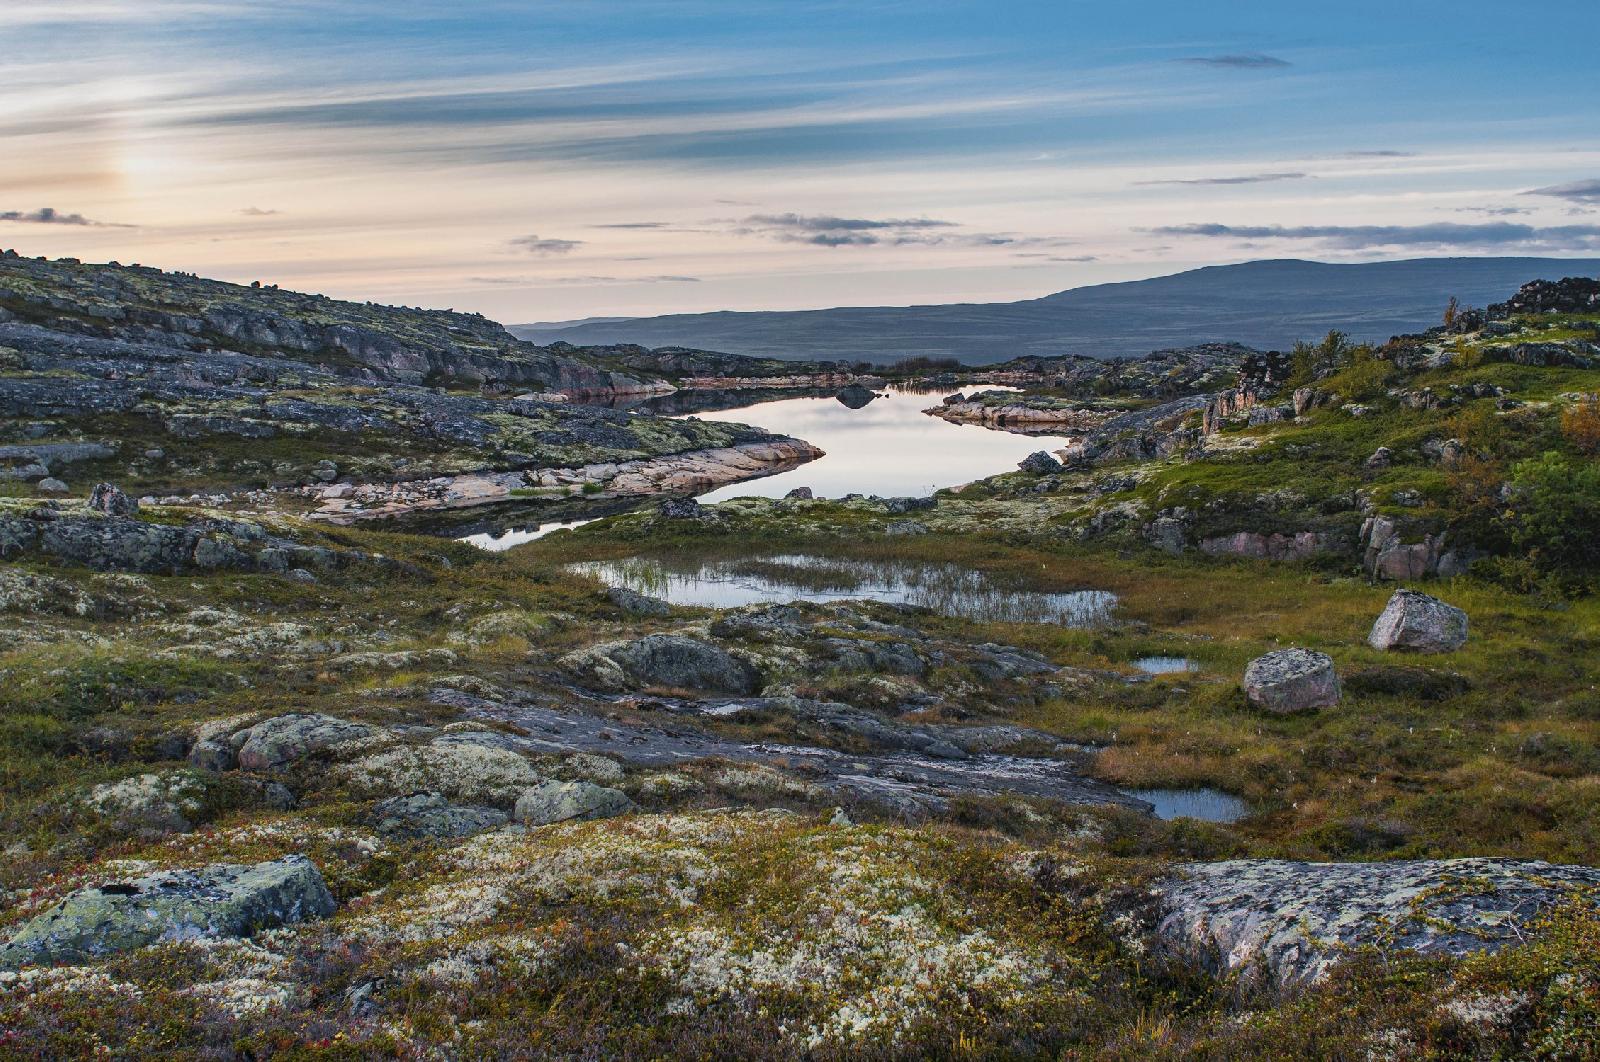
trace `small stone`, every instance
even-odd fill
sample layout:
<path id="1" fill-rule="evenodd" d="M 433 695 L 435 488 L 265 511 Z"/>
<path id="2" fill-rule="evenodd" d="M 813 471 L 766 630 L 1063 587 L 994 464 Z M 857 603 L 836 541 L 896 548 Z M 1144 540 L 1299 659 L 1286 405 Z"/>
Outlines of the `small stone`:
<path id="1" fill-rule="evenodd" d="M 151 448 L 144 451 L 144 457 L 151 460 L 160 460 L 165 458 L 165 451 L 160 448 Z"/>
<path id="2" fill-rule="evenodd" d="M 1456 651 L 1465 644 L 1468 634 L 1468 617 L 1466 612 L 1429 595 L 1406 589 L 1398 589 L 1392 596 L 1370 632 L 1368 642 L 1373 648 L 1384 651 L 1401 650 L 1435 653 Z"/>
<path id="3" fill-rule="evenodd" d="M 804 500 L 810 500 L 814 498 L 814 493 L 812 488 L 808 487 L 796 487 L 785 494 L 785 498 L 789 499 Z"/>
<path id="4" fill-rule="evenodd" d="M 1340 697 L 1340 687 L 1332 659 L 1323 653 L 1300 648 L 1290 648 L 1269 653 L 1250 662 L 1244 675 L 1243 686 L 1247 697 L 1252 704 L 1276 713 L 1288 713 L 1337 705 Z"/>
<path id="5" fill-rule="evenodd" d="M 516 802 L 514 816 L 520 822 L 536 826 L 577 819 L 588 820 L 615 816 L 634 809 L 634 803 L 621 791 L 584 781 L 568 782 L 547 781 L 524 792 Z"/>
<path id="6" fill-rule="evenodd" d="M 644 594 L 625 587 L 609 587 L 606 592 L 607 597 L 612 603 L 625 611 L 636 615 L 651 616 L 665 616 L 670 614 L 672 607 L 668 602 Z"/>
<path id="7" fill-rule="evenodd" d="M 91 510 L 118 517 L 128 517 L 137 513 L 139 509 L 138 503 L 119 488 L 109 483 L 101 482 L 94 485 L 89 498 L 88 505 Z"/>
<path id="8" fill-rule="evenodd" d="M 1363 462 L 1366 468 L 1374 470 L 1388 468 L 1392 463 L 1394 454 L 1392 450 L 1385 446 L 1380 446 Z"/>
<path id="9" fill-rule="evenodd" d="M 842 807 L 836 807 L 827 821 L 827 825 L 833 827 L 849 827 L 854 825 L 853 821 Z"/>
<path id="10" fill-rule="evenodd" d="M 64 481 L 54 477 L 46 477 L 36 482 L 37 489 L 43 493 L 60 494 L 66 494 L 71 490 Z"/>

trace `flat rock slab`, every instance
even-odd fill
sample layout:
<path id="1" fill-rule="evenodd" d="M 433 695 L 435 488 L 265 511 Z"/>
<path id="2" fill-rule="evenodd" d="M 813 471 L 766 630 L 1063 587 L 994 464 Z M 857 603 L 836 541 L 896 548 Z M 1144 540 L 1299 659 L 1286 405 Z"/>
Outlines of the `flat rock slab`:
<path id="1" fill-rule="evenodd" d="M 1556 865 L 1540 861 L 1474 858 L 1449 860 L 1364 863 L 1308 863 L 1274 860 L 1234 860 L 1180 865 L 1156 887 L 1163 911 L 1156 933 L 1159 945 L 1168 953 L 1199 960 L 1218 972 L 1246 971 L 1282 989 L 1309 985 L 1323 978 L 1347 949 L 1369 945 L 1410 950 L 1426 955 L 1460 956 L 1520 942 L 1531 921 L 1567 897 L 1600 887 L 1600 868 Z"/>
<path id="2" fill-rule="evenodd" d="M 1451 652 L 1462 648 L 1468 637 L 1468 616 L 1465 611 L 1426 594 L 1401 588 L 1393 594 L 1371 630 L 1368 641 L 1373 648 L 1381 650 L 1407 650 L 1419 652 Z"/>
<path id="3" fill-rule="evenodd" d="M 532 754 L 594 752 L 640 767 L 671 768 L 710 758 L 802 769 L 809 780 L 823 788 L 873 799 L 911 812 L 946 808 L 951 797 L 967 795 L 1027 795 L 1076 804 L 1114 806 L 1145 814 L 1153 813 L 1152 804 L 1076 772 L 1071 763 L 1056 759 L 976 753 L 960 760 L 944 760 L 916 754 L 850 754 L 825 748 L 736 742 L 689 727 L 650 727 L 617 722 L 574 709 L 556 710 L 541 706 L 488 699 L 441 687 L 431 692 L 431 702 L 456 708 L 469 718 L 513 723 L 521 733 L 494 735 L 507 746 Z"/>
<path id="4" fill-rule="evenodd" d="M 164 941 L 247 936 L 259 930 L 330 915 L 337 907 L 317 867 L 305 856 L 293 855 L 274 861 L 250 865 L 218 864 L 191 870 L 162 871 L 125 882 L 78 889 L 46 911 L 25 923 L 0 949 L 0 969 L 12 969 L 28 964 L 78 963 Z"/>

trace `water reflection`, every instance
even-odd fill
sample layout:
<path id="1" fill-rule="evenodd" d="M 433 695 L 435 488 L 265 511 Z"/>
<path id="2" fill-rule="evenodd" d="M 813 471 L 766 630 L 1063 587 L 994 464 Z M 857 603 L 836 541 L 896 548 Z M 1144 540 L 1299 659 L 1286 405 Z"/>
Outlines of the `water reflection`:
<path id="1" fill-rule="evenodd" d="M 539 539 L 557 531 L 574 529 L 592 523 L 592 519 L 558 522 L 547 522 L 534 527 L 520 528 L 496 532 L 486 532 L 469 535 L 458 540 L 491 552 L 498 552 Z"/>
<path id="2" fill-rule="evenodd" d="M 1250 812 L 1249 805 L 1240 798 L 1219 790 L 1207 788 L 1183 789 L 1157 789 L 1129 789 L 1123 791 L 1153 804 L 1156 816 L 1164 820 L 1190 818 L 1208 822 L 1231 823 L 1246 817 Z"/>
<path id="3" fill-rule="evenodd" d="M 925 496 L 937 490 L 1012 470 L 1029 453 L 1065 446 L 1066 438 L 1026 437 L 973 425 L 954 424 L 925 414 L 921 411 L 936 403 L 928 394 L 897 386 L 880 392 L 874 400 L 859 409 L 852 409 L 833 396 L 793 397 L 749 407 L 701 413 L 700 419 L 758 424 L 767 430 L 804 439 L 825 451 L 826 457 L 775 476 L 726 486 L 701 497 L 708 504 L 740 496 L 781 497 L 795 487 L 810 486 L 818 497 L 837 498 L 852 493 L 885 496 Z"/>
<path id="4" fill-rule="evenodd" d="M 1082 628 L 1107 621 L 1116 603 L 1115 594 L 1105 591 L 1044 592 L 1000 586 L 983 572 L 950 564 L 824 558 L 800 553 L 715 560 L 642 557 L 576 564 L 571 569 L 595 577 L 608 585 L 625 587 L 681 605 L 726 608 L 762 603 L 797 601 L 820 602 L 860 599 L 925 606 L 940 614 L 979 621 L 1053 623 Z"/>

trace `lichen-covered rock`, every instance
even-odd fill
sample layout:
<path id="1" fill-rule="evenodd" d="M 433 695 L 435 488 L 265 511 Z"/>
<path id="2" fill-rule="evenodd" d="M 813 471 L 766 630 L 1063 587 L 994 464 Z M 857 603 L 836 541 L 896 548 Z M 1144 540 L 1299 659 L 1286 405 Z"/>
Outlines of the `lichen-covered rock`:
<path id="1" fill-rule="evenodd" d="M 126 517 L 136 514 L 139 508 L 138 503 L 119 488 L 109 483 L 102 482 L 93 486 L 88 502 L 89 509 L 111 516 Z"/>
<path id="2" fill-rule="evenodd" d="M 259 930 L 330 915 L 337 907 L 316 866 L 304 856 L 292 855 L 273 861 L 251 865 L 217 864 L 193 870 L 162 871 L 127 881 L 88 887 L 71 893 L 56 905 L 25 923 L 0 949 L 0 970 L 31 964 L 75 963 L 164 941 L 247 936 Z"/>
<path id="3" fill-rule="evenodd" d="M 1167 952 L 1201 960 L 1220 972 L 1247 971 L 1283 988 L 1303 986 L 1321 979 L 1341 958 L 1341 949 L 1370 945 L 1448 956 L 1495 950 L 1524 939 L 1524 930 L 1539 915 L 1572 893 L 1600 887 L 1600 869 L 1529 861 L 1478 858 L 1468 859 L 1341 864 L 1261 860 L 1234 860 L 1180 865 L 1156 887 L 1162 910 L 1155 936 Z"/>
<path id="4" fill-rule="evenodd" d="M 1459 649 L 1465 644 L 1468 634 L 1468 616 L 1465 611 L 1426 594 L 1406 589 L 1398 589 L 1391 597 L 1386 607 L 1375 622 L 1368 639 L 1370 646 L 1380 650 L 1407 650 L 1432 653 L 1451 652 Z"/>
<path id="5" fill-rule="evenodd" d="M 565 782 L 547 781 L 524 792 L 516 801 L 514 818 L 528 825 L 546 825 L 574 819 L 595 819 L 615 816 L 634 809 L 634 803 L 621 791 L 584 781 Z"/>
<path id="6" fill-rule="evenodd" d="M 541 781 L 540 775 L 522 755 L 484 739 L 488 736 L 467 733 L 444 735 L 425 745 L 405 745 L 385 749 L 339 767 L 339 773 L 358 789 L 375 794 L 404 794 L 422 791 L 435 792 L 460 803 L 509 807 L 523 791 Z"/>
<path id="7" fill-rule="evenodd" d="M 234 735 L 229 741 L 237 751 L 236 755 L 238 766 L 248 770 L 261 770 L 283 766 L 329 746 L 370 737 L 373 730 L 368 726 L 317 713 L 294 713 L 268 719 Z"/>
<path id="8" fill-rule="evenodd" d="M 182 770 L 145 774 L 93 787 L 82 801 L 86 810 L 110 820 L 120 828 L 142 833 L 188 832 L 205 806 L 206 787 L 202 781 L 191 773 Z"/>
<path id="9" fill-rule="evenodd" d="M 381 835 L 392 838 L 424 838 L 443 839 L 461 837 L 499 827 L 507 822 L 509 816 L 503 811 L 495 808 L 452 805 L 442 793 L 412 793 L 382 801 L 374 807 L 373 816 L 377 830 Z"/>
<path id="10" fill-rule="evenodd" d="M 1243 682 L 1244 692 L 1252 704 L 1273 712 L 1286 713 L 1337 705 L 1340 697 L 1340 686 L 1332 659 L 1320 652 L 1299 648 L 1290 648 L 1269 653 L 1250 662 L 1245 672 Z"/>
<path id="11" fill-rule="evenodd" d="M 637 686 L 653 686 L 735 694 L 750 694 L 758 689 L 759 677 L 753 667 L 716 645 L 683 635 L 659 634 L 634 640 L 606 643 L 568 654 L 562 661 L 565 666 L 610 688 L 621 689 Z"/>
<path id="12" fill-rule="evenodd" d="M 646 616 L 665 616 L 671 614 L 671 605 L 667 602 L 625 587 L 615 586 L 607 589 L 606 594 L 611 603 L 632 614 Z"/>

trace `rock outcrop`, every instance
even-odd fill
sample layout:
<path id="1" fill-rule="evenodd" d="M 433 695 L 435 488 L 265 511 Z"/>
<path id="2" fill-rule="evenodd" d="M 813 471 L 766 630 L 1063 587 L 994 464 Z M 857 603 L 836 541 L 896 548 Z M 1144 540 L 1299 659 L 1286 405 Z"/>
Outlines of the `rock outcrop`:
<path id="1" fill-rule="evenodd" d="M 1258 707 L 1280 714 L 1334 706 L 1340 699 L 1340 686 L 1332 659 L 1325 654 L 1301 648 L 1290 648 L 1269 653 L 1250 662 L 1244 674 L 1243 689 L 1249 701 Z"/>
<path id="2" fill-rule="evenodd" d="M 539 826 L 577 819 L 588 820 L 615 816 L 634 809 L 634 803 L 621 791 L 585 781 L 560 782 L 547 781 L 524 792 L 517 800 L 514 813 L 515 820 L 531 826 Z"/>
<path id="3" fill-rule="evenodd" d="M 304 856 L 292 855 L 274 861 L 248 865 L 218 864 L 191 870 L 162 871 L 126 881 L 93 886 L 73 892 L 56 905 L 26 922 L 0 949 L 0 969 L 13 969 L 26 964 L 77 963 L 163 941 L 247 936 L 264 929 L 330 915 L 337 907 L 316 866 Z"/>
<path id="4" fill-rule="evenodd" d="M 1448 546 L 1446 533 L 1424 533 L 1419 541 L 1406 543 L 1399 525 L 1390 517 L 1374 516 L 1363 522 L 1360 534 L 1364 570 L 1372 577 L 1394 580 L 1412 580 L 1432 576 L 1447 578 L 1465 573 L 1470 565 L 1479 555 L 1471 550 Z"/>
<path id="5" fill-rule="evenodd" d="M 507 812 L 494 808 L 453 805 L 440 793 L 417 793 L 381 801 L 373 809 L 373 820 L 379 833 L 386 837 L 404 839 L 426 838 L 441 839 L 467 836 L 504 825 L 508 820 Z"/>
<path id="6" fill-rule="evenodd" d="M 1250 532 L 1242 531 L 1227 535 L 1207 537 L 1199 542 L 1199 551 L 1212 556 L 1237 556 L 1278 561 L 1304 561 L 1323 555 L 1348 553 L 1349 537 L 1333 532 L 1302 531 L 1293 534 Z"/>
<path id="7" fill-rule="evenodd" d="M 1307 986 L 1323 978 L 1349 948 L 1367 946 L 1414 951 L 1426 955 L 1459 956 L 1520 943 L 1536 917 L 1569 896 L 1600 887 L 1600 869 L 1538 862 L 1482 858 L 1368 863 L 1307 863 L 1272 860 L 1234 860 L 1180 865 L 1155 888 L 1162 909 L 1156 939 L 1166 952 L 1199 960 L 1221 973 L 1240 971 L 1283 989 Z"/>
<path id="8" fill-rule="evenodd" d="M 751 665 L 713 644 L 683 635 L 657 634 L 634 640 L 600 644 L 568 655 L 561 661 L 567 668 L 606 687 L 616 689 L 647 687 L 677 688 L 728 694 L 750 694 L 757 690 L 760 677 Z"/>
<path id="9" fill-rule="evenodd" d="M 1430 653 L 1453 652 L 1465 644 L 1468 634 L 1468 616 L 1465 611 L 1429 595 L 1406 589 L 1398 589 L 1392 596 L 1370 632 L 1368 641 L 1373 648 L 1381 650 L 1406 650 Z"/>

